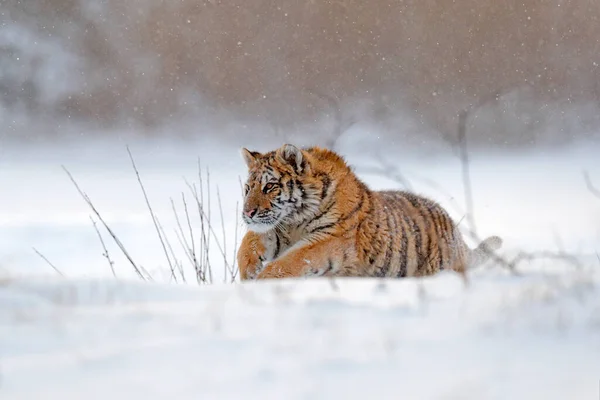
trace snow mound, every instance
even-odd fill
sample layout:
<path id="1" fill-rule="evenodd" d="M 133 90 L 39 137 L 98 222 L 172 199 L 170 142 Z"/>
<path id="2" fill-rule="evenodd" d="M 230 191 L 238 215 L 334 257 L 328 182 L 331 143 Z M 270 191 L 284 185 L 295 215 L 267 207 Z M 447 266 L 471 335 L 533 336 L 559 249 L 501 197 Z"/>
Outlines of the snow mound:
<path id="1" fill-rule="evenodd" d="M 456 274 L 446 273 L 423 279 L 384 280 L 370 279 L 327 279 L 289 280 L 198 287 L 111 280 L 9 280 L 0 282 L 1 395 L 2 399 L 179 399 L 329 399 L 333 398 L 418 399 L 597 399 L 600 376 L 600 275 L 594 271 L 574 270 L 546 273 L 535 271 L 516 276 L 490 269 L 474 273 L 467 286 Z"/>

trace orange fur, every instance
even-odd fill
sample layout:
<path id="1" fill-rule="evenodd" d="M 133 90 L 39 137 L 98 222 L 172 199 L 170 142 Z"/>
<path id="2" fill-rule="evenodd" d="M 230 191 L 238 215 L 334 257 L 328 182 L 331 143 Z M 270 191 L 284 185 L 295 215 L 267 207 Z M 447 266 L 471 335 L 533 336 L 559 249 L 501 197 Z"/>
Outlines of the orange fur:
<path id="1" fill-rule="evenodd" d="M 242 280 L 315 276 L 399 277 L 429 275 L 446 268 L 463 274 L 468 266 L 482 262 L 491 251 L 501 247 L 501 239 L 495 236 L 486 239 L 474 251 L 467 247 L 453 221 L 442 207 L 427 198 L 405 191 L 372 191 L 357 177 L 339 155 L 329 150 L 316 147 L 301 150 L 291 145 L 285 145 L 279 149 L 263 154 L 242 149 L 242 153 L 249 169 L 249 176 L 245 189 L 243 218 L 250 230 L 243 239 L 237 256 Z"/>

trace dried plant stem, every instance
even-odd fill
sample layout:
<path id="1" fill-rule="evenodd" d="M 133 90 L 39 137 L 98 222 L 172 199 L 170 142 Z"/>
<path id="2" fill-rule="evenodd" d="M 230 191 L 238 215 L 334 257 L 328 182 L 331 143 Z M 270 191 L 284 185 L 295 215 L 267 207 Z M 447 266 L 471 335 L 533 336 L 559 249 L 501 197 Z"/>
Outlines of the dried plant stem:
<path id="1" fill-rule="evenodd" d="M 132 258 L 121 241 L 119 239 L 112 229 L 110 228 L 97 210 L 87 194 L 83 192 L 69 171 L 62 165 L 63 170 L 64 170 L 79 193 L 99 220 L 103 225 L 115 242 L 123 254 L 127 259 L 140 279 L 145 280 L 152 279 L 150 275 L 142 267 L 137 265 Z"/>
<path id="2" fill-rule="evenodd" d="M 34 247 L 33 246 L 33 251 L 41 258 L 58 274 L 62 277 L 64 278 L 66 276 L 51 262 L 40 252 Z"/>
<path id="3" fill-rule="evenodd" d="M 171 274 L 173 279 L 176 280 L 175 274 L 175 270 L 172 262 L 167 251 L 165 241 L 161 233 L 158 225 L 159 225 L 157 218 L 152 208 L 138 170 L 130 150 L 127 145 L 127 151 L 134 170 L 139 184 L 154 225 L 156 230 L 157 235 L 162 246 L 165 257 L 170 268 Z"/>
<path id="4" fill-rule="evenodd" d="M 96 232 L 102 247 L 103 251 L 102 255 L 106 258 L 112 273 L 113 277 L 117 278 L 116 277 L 116 275 L 114 267 L 114 263 L 110 257 L 110 256 L 104 241 L 95 221 L 91 215 L 90 219 L 93 225 L 93 227 Z"/>

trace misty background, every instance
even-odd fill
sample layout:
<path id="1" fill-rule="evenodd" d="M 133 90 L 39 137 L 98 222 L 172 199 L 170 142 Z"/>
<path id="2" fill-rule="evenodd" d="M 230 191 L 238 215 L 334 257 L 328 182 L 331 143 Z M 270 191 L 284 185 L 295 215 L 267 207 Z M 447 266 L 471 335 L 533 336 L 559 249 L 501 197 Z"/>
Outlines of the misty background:
<path id="1" fill-rule="evenodd" d="M 600 3 L 587 0 L 548 1 L 542 0 L 457 0 L 353 1 L 183 0 L 173 1 L 151 0 L 39 0 L 31 1 L 5 0 L 0 7 L 0 132 L 3 142 L 27 142 L 60 138 L 111 138 L 124 133 L 169 139 L 219 136 L 219 140 L 275 138 L 305 144 L 333 144 L 336 138 L 357 127 L 364 133 L 416 145 L 446 144 L 456 137 L 458 113 L 468 111 L 467 132 L 471 144 L 488 148 L 556 145 L 597 137 L 600 125 Z"/>
<path id="2" fill-rule="evenodd" d="M 90 219 L 91 213 L 60 166 L 68 169 L 139 263 L 164 272 L 164 257 L 126 148 L 130 147 L 154 211 L 177 248 L 177 222 L 172 201 L 180 208 L 183 195 L 191 196 L 187 182 L 199 183 L 199 168 L 212 178 L 203 182 L 214 206 L 208 212 L 221 225 L 213 227 L 232 255 L 244 228 L 238 219 L 242 182 L 248 173 L 239 153 L 240 145 L 263 152 L 287 142 L 299 145 L 326 145 L 341 153 L 364 181 L 373 189 L 406 189 L 429 196 L 443 205 L 457 222 L 471 214 L 481 235 L 502 235 L 508 251 L 564 248 L 596 258 L 600 237 L 598 200 L 587 188 L 582 172 L 587 171 L 593 184 L 600 187 L 600 44 L 600 3 L 583 0 L 559 1 L 525 0 L 385 1 L 147 0 L 7 0 L 0 7 L 0 273 L 49 272 L 32 247 L 54 261 L 68 276 L 109 272 Z M 459 142 L 459 115 L 463 115 L 469 155 L 472 203 L 469 199 Z M 132 271 L 113 242 L 107 246 L 123 274 Z M 215 263 L 222 258 L 213 247 Z"/>

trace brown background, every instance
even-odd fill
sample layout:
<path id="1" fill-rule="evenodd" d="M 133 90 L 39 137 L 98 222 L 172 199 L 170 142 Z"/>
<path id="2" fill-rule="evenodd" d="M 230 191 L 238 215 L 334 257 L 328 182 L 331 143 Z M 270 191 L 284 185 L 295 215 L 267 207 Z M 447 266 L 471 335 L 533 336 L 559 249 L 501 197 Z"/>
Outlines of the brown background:
<path id="1" fill-rule="evenodd" d="M 8 0 L 1 7 L 4 24 L 0 30 L 0 102 L 7 122 L 17 113 L 25 119 L 50 120 L 58 132 L 60 120 L 79 121 L 100 129 L 123 126 L 152 127 L 188 118 L 228 118 L 269 124 L 275 131 L 302 123 L 329 121 L 343 130 L 355 122 L 373 122 L 393 133 L 399 119 L 408 118 L 419 127 L 413 135 L 454 135 L 458 112 L 473 107 L 469 131 L 478 143 L 520 145 L 546 141 L 559 143 L 587 135 L 600 125 L 598 102 L 600 91 L 600 3 L 588 0 L 557 1 L 531 0 L 410 0 L 402 1 L 192 0 L 108 0 L 101 2 L 85 0 L 21 1 Z M 47 74 L 51 64 L 58 77 Z M 72 60 L 61 65 L 61 56 Z M 53 89 L 63 83 L 68 89 Z"/>

